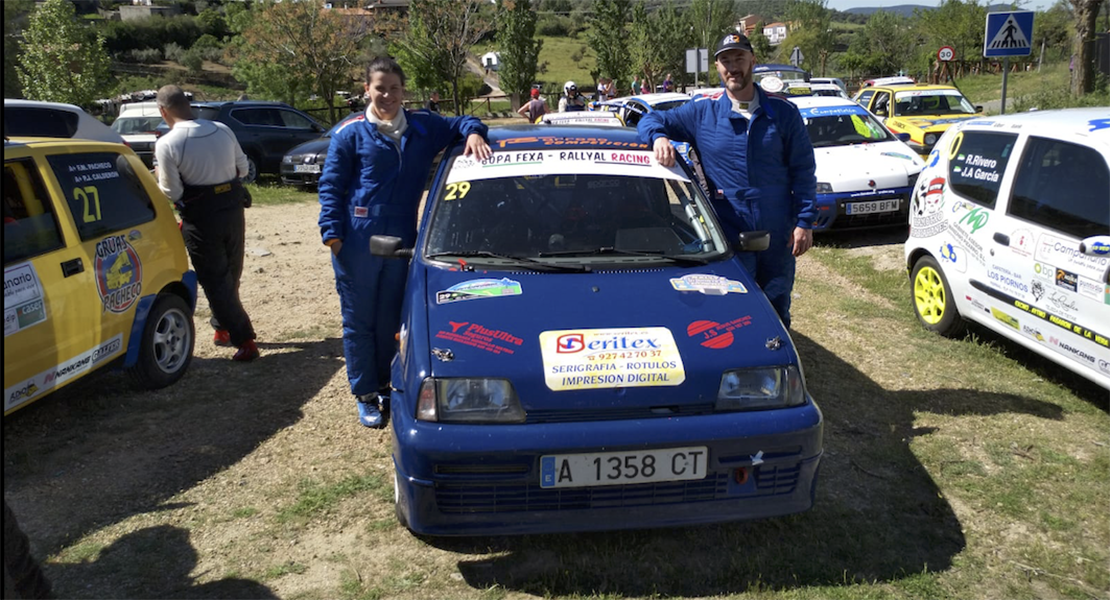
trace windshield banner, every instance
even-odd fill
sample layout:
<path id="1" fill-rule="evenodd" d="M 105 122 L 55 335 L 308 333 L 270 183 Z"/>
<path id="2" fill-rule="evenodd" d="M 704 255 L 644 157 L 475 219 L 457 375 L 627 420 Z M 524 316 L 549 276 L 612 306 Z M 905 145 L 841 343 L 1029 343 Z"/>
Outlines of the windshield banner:
<path id="1" fill-rule="evenodd" d="M 553 175 L 599 175 L 641 177 L 676 180 L 684 182 L 690 181 L 678 166 L 667 168 L 659 164 L 651 151 L 637 151 L 621 149 L 573 149 L 541 150 L 519 150 L 494 152 L 488 159 L 477 161 L 470 157 L 460 156 L 456 158 L 448 177 L 447 183 L 499 178 Z"/>
<path id="2" fill-rule="evenodd" d="M 827 107 L 801 108 L 799 111 L 803 118 L 830 116 L 851 115 L 863 115 L 868 113 L 860 106 L 829 106 Z"/>

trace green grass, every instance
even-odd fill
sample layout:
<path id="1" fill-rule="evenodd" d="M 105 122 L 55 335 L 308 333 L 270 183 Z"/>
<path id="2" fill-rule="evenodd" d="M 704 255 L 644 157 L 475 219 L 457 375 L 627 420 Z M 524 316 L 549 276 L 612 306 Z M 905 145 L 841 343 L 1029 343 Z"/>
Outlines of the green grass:
<path id="1" fill-rule="evenodd" d="M 574 81 L 581 90 L 587 90 L 595 82 L 589 72 L 596 67 L 596 54 L 589 46 L 587 39 L 583 36 L 576 38 L 538 36 L 543 42 L 538 61 L 540 65 L 546 64 L 545 70 L 536 74 L 536 83 L 542 83 L 544 94 L 557 99 L 566 81 Z M 497 47 L 493 43 L 474 47 L 472 54 L 479 56 Z M 582 59 L 576 62 L 571 59 L 576 55 L 581 55 Z"/>
<path id="2" fill-rule="evenodd" d="M 246 186 L 252 197 L 253 205 L 262 206 L 272 206 L 305 202 L 314 202 L 319 200 L 315 189 L 296 186 L 289 186 L 282 184 L 279 175 L 259 175 L 255 182 Z"/>
<path id="3" fill-rule="evenodd" d="M 380 498 L 385 494 L 392 500 L 392 488 L 384 483 L 381 476 L 375 474 L 362 476 L 351 475 L 335 483 L 325 484 L 306 479 L 300 482 L 298 496 L 295 503 L 281 510 L 276 517 L 279 522 L 284 523 L 300 519 L 308 519 L 321 512 L 333 507 L 346 498 L 369 492 Z"/>

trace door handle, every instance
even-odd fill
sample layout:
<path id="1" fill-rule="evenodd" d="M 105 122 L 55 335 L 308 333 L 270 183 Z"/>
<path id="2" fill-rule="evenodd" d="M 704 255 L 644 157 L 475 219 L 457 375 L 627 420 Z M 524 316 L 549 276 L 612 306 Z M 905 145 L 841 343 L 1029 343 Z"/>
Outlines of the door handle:
<path id="1" fill-rule="evenodd" d="M 83 272 L 84 268 L 82 259 L 80 257 L 60 263 L 64 276 L 67 277 Z"/>
<path id="2" fill-rule="evenodd" d="M 993 240 L 998 243 L 1005 246 L 1010 246 L 1010 237 L 1007 235 L 1000 232 L 996 232 L 993 236 Z"/>

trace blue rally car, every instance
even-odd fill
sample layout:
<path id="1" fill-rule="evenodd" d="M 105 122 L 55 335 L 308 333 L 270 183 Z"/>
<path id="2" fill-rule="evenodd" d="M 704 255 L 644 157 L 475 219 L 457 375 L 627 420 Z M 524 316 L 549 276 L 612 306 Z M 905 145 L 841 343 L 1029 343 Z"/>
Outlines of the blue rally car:
<path id="1" fill-rule="evenodd" d="M 432 183 L 414 248 L 403 248 L 401 238 L 374 235 L 370 244 L 375 255 L 411 259 L 397 355 L 392 367 L 392 424 L 397 516 L 413 532 L 431 535 L 487 535 L 658 527 L 779 516 L 811 508 L 822 449 L 822 414 L 807 391 L 795 346 L 770 304 L 736 260 L 733 252 L 766 249 L 766 232 L 750 232 L 726 241 L 707 201 L 685 167 L 663 168 L 633 131 L 621 128 L 526 125 L 490 129 L 492 156 L 480 162 L 461 155 L 461 146 L 447 152 Z"/>

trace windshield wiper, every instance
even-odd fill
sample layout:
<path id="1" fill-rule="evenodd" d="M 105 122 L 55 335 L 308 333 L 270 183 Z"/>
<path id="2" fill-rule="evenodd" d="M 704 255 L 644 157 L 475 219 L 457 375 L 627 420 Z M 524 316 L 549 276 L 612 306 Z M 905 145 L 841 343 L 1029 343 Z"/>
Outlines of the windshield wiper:
<path id="1" fill-rule="evenodd" d="M 617 249 L 613 247 L 601 247 L 590 250 L 569 250 L 546 252 L 540 252 L 537 256 L 544 257 L 567 256 L 632 256 L 656 258 L 683 265 L 704 265 L 710 261 L 704 258 L 682 255 L 669 255 L 661 251 L 652 251 Z"/>
<path id="2" fill-rule="evenodd" d="M 592 269 L 588 265 L 566 264 L 555 264 L 539 261 L 531 258 L 488 251 L 450 251 L 427 255 L 426 258 L 435 259 L 444 257 L 477 258 L 491 258 L 509 261 L 516 265 L 536 271 L 556 271 L 579 272 L 588 272 Z M 465 260 L 459 262 L 464 265 L 464 270 L 474 271 L 474 267 L 465 263 Z"/>

